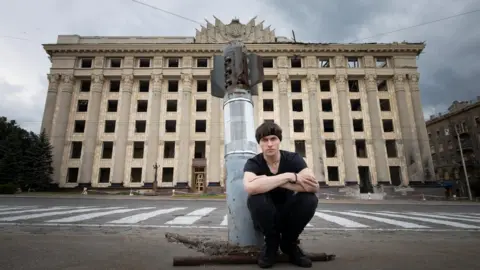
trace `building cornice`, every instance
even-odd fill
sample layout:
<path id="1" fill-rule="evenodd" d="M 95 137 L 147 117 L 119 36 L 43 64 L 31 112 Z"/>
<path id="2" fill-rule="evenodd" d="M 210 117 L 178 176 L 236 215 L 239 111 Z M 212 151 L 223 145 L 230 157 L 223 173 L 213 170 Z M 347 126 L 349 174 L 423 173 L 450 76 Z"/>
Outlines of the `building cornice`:
<path id="1" fill-rule="evenodd" d="M 480 101 L 474 103 L 457 110 L 449 112 L 447 112 L 431 119 L 428 119 L 425 123 L 427 127 L 431 126 L 437 123 L 442 122 L 452 117 L 469 111 L 474 109 L 478 107 L 480 107 Z"/>
<path id="2" fill-rule="evenodd" d="M 338 44 L 298 43 L 247 43 L 245 45 L 249 51 L 257 53 L 290 53 L 299 54 L 322 53 L 339 53 L 350 54 L 373 53 L 387 53 L 410 54 L 417 55 L 421 53 L 425 47 L 425 43 L 400 43 L 378 44 Z M 221 53 L 224 44 L 199 43 L 183 44 L 176 43 L 172 44 L 165 43 L 159 44 L 112 43 L 110 44 L 44 44 L 43 46 L 46 52 L 51 56 L 55 54 L 118 53 L 211 53 Z"/>

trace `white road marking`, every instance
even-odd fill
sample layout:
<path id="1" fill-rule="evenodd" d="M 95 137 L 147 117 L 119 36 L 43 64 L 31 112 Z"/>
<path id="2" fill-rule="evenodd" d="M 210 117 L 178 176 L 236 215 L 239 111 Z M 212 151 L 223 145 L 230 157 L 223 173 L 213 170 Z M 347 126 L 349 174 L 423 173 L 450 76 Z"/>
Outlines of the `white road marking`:
<path id="1" fill-rule="evenodd" d="M 480 220 L 480 216 L 476 216 L 473 214 L 457 214 L 441 212 L 442 213 L 436 213 L 436 214 L 448 216 L 464 218 L 468 218 L 473 219 Z"/>
<path id="2" fill-rule="evenodd" d="M 382 213 L 376 213 L 376 215 L 380 215 L 392 217 L 393 217 L 416 220 L 420 221 L 433 223 L 445 225 L 455 227 L 469 229 L 480 229 L 480 227 L 461 223 L 449 221 L 431 219 L 429 218 L 425 218 L 415 217 L 403 215 L 394 214 Z"/>
<path id="3" fill-rule="evenodd" d="M 114 224 L 132 224 L 137 223 L 162 214 L 167 214 L 175 211 L 182 210 L 186 209 L 186 207 L 178 207 L 176 208 L 162 209 L 155 211 L 144 213 L 139 214 L 112 221 L 111 221 L 107 223 Z"/>
<path id="4" fill-rule="evenodd" d="M 51 212 L 36 214 L 25 215 L 10 217 L 0 218 L 0 221 L 9 221 L 24 220 L 37 218 L 42 217 L 52 216 L 56 215 L 69 214 L 85 212 L 98 210 L 117 209 L 122 207 L 109 207 L 107 208 L 95 208 L 81 209 L 66 211 L 61 211 Z"/>
<path id="5" fill-rule="evenodd" d="M 24 206 L 22 207 L 8 207 L 0 209 L 0 212 L 9 211 L 13 210 L 22 209 L 29 208 L 28 206 Z"/>
<path id="6" fill-rule="evenodd" d="M 48 222 L 57 222 L 61 223 L 66 222 L 74 222 L 86 220 L 108 215 L 112 214 L 123 213 L 140 210 L 144 210 L 153 209 L 156 207 L 142 207 L 144 208 L 128 209 L 123 209 L 113 210 L 105 212 L 91 213 L 79 215 L 71 217 L 45 221 Z"/>
<path id="7" fill-rule="evenodd" d="M 452 217 L 444 215 L 439 215 L 423 213 L 413 212 L 407 212 L 408 214 L 416 216 L 422 216 L 435 218 L 444 219 L 456 220 L 463 221 L 475 222 L 480 223 L 480 219 L 469 218 L 459 217 Z"/>
<path id="8" fill-rule="evenodd" d="M 335 216 L 323 213 L 317 212 L 314 215 L 325 220 L 331 222 L 335 223 L 344 227 L 351 228 L 364 228 L 369 227 L 369 226 L 347 219 L 340 217 Z"/>
<path id="9" fill-rule="evenodd" d="M 41 208 L 24 210 L 8 211 L 4 212 L 0 212 L 0 215 L 13 214 L 17 214 L 31 212 L 40 212 L 56 210 L 69 209 L 79 209 L 76 207 L 52 207 L 50 208 Z"/>
<path id="10" fill-rule="evenodd" d="M 216 209 L 217 208 L 210 207 L 206 207 L 194 211 L 187 214 L 186 215 L 177 217 L 165 223 L 166 224 L 173 225 L 171 224 L 178 225 L 188 225 L 192 224 L 203 217 L 207 215 Z"/>
<path id="11" fill-rule="evenodd" d="M 367 215 L 363 215 L 366 214 L 372 214 L 372 213 L 360 211 L 352 211 L 350 212 L 343 212 L 340 214 L 346 215 L 363 218 L 372 220 L 385 223 L 387 224 L 394 225 L 405 228 L 430 228 L 427 226 L 425 226 L 413 223 L 384 218 Z M 360 213 L 364 213 L 365 214 L 360 214 Z"/>
<path id="12" fill-rule="evenodd" d="M 220 225 L 223 226 L 227 226 L 228 224 L 228 215 L 224 215 L 224 217 Z"/>

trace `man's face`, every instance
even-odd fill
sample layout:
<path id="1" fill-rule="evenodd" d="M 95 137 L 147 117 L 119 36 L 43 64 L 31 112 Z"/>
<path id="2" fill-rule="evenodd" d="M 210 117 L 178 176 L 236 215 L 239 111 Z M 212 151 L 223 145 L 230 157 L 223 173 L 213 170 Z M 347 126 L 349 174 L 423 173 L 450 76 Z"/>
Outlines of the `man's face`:
<path id="1" fill-rule="evenodd" d="M 262 152 L 266 155 L 276 155 L 279 150 L 280 141 L 278 137 L 274 135 L 270 135 L 270 136 L 263 137 L 260 141 L 260 146 L 262 150 Z"/>

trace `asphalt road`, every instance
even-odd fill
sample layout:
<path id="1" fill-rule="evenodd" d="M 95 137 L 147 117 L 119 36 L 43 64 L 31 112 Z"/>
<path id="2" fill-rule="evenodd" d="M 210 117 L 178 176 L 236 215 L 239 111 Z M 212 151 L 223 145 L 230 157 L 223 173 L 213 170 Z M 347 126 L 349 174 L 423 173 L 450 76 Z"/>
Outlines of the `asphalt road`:
<path id="1" fill-rule="evenodd" d="M 209 201 L 91 199 L 87 197 L 74 199 L 62 198 L 16 198 L 0 197 L 0 265 L 5 269 L 170 269 L 173 256 L 201 255 L 179 244 L 167 243 L 164 232 L 171 232 L 211 239 L 226 239 L 227 233 L 225 202 Z M 320 203 L 317 212 L 302 236 L 302 244 L 307 251 L 332 253 L 337 255 L 336 261 L 315 263 L 313 269 L 478 269 L 477 250 L 480 243 L 480 205 L 354 204 Z M 226 266 L 209 266 L 208 269 L 226 269 Z M 251 266 L 234 266 L 233 269 L 251 269 Z M 292 269 L 287 265 L 278 265 L 277 269 Z"/>

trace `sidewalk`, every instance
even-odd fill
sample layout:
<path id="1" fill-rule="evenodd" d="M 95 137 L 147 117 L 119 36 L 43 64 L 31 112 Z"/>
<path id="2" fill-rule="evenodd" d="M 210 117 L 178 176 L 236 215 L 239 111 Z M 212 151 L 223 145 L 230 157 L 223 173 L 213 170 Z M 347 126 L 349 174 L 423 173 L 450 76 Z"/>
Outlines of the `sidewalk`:
<path id="1" fill-rule="evenodd" d="M 126 195 L 92 195 L 70 194 L 32 194 L 24 193 L 26 194 L 6 195 L 0 194 L 0 198 L 32 198 L 55 199 L 87 199 L 110 200 L 151 200 L 184 201 L 211 201 L 226 202 L 226 199 L 222 199 L 203 197 L 192 197 L 188 198 L 184 197 L 160 196 L 146 196 L 136 195 L 132 196 Z M 362 204 L 385 205 L 452 205 L 463 206 L 480 205 L 480 202 L 458 201 L 444 201 L 400 200 L 370 200 L 348 199 L 332 199 L 328 200 L 324 199 L 319 199 L 319 204 Z"/>

